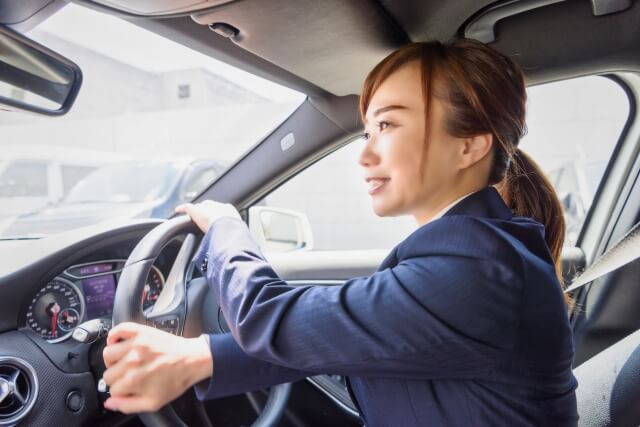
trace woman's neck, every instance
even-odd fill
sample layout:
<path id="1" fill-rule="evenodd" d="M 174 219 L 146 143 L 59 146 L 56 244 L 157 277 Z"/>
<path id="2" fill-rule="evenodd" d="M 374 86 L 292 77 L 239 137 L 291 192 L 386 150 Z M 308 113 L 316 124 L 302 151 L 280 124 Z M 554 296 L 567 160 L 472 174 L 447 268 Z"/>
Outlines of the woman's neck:
<path id="1" fill-rule="evenodd" d="M 486 186 L 480 186 L 476 185 L 474 186 L 469 186 L 458 189 L 455 191 L 447 192 L 447 196 L 443 196 L 436 202 L 432 202 L 429 207 L 413 214 L 414 217 L 419 226 L 424 225 L 441 217 L 451 208 L 456 204 L 469 195 L 486 188 Z"/>

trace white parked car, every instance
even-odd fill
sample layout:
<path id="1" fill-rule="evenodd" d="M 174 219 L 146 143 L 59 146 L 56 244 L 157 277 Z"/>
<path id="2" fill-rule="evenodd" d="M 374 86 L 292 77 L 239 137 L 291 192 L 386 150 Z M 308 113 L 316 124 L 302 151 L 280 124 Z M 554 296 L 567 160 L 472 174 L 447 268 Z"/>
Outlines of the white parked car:
<path id="1" fill-rule="evenodd" d="M 8 218 L 32 212 L 59 201 L 82 179 L 100 166 L 122 159 L 122 156 L 112 153 L 49 147 L 32 146 L 26 147 L 12 146 L 3 148 L 0 158 L 0 222 L 4 222 Z"/>

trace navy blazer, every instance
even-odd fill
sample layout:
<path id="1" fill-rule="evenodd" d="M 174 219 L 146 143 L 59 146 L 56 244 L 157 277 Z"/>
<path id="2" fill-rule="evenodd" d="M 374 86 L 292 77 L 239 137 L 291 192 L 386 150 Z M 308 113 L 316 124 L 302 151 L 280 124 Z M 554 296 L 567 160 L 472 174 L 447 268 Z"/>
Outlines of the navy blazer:
<path id="1" fill-rule="evenodd" d="M 219 302 L 232 334 L 209 336 L 214 363 L 213 378 L 195 386 L 200 400 L 241 393 L 322 373 L 346 375 L 355 401 L 367 426 L 575 426 L 578 420 L 575 395 L 576 381 L 572 373 L 573 341 L 564 300 L 541 224 L 528 218 L 514 217 L 494 187 L 488 187 L 459 201 L 442 217 L 420 227 L 390 252 L 373 276 L 353 278 L 340 286 L 290 286 L 279 278 L 260 251 L 243 222 L 229 218 L 217 219 L 207 232 L 194 261 L 199 266 L 208 257 L 208 266 L 203 273 Z"/>

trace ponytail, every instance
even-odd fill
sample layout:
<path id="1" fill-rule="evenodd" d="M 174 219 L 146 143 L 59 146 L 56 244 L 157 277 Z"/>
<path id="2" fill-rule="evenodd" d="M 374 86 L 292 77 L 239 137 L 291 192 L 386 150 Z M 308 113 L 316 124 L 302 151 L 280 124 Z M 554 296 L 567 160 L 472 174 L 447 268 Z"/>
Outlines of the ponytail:
<path id="1" fill-rule="evenodd" d="M 516 216 L 523 216 L 532 218 L 544 225 L 545 231 L 545 240 L 550 250 L 555 266 L 556 274 L 560 283 L 564 289 L 564 282 L 562 272 L 561 253 L 564 242 L 565 232 L 565 224 L 562 206 L 555 190 L 537 163 L 527 154 L 518 148 L 514 153 L 504 179 L 497 187 L 504 200 Z M 573 302 L 567 294 L 565 299 L 569 308 L 573 307 Z"/>

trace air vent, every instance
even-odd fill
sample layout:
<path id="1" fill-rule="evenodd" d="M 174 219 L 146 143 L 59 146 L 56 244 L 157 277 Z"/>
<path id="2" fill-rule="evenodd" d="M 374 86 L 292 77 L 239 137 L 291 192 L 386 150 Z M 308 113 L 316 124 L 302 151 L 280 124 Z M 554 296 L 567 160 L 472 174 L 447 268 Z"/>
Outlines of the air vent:
<path id="1" fill-rule="evenodd" d="M 35 402 L 38 390 L 38 386 L 34 370 L 30 365 L 21 359 L 10 357 L 0 357 L 0 426 L 9 425 L 14 425 L 28 414 Z"/>

